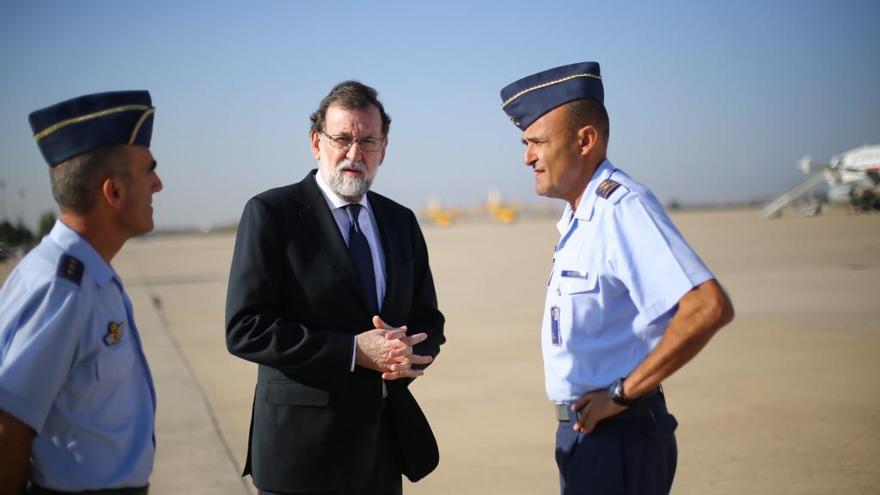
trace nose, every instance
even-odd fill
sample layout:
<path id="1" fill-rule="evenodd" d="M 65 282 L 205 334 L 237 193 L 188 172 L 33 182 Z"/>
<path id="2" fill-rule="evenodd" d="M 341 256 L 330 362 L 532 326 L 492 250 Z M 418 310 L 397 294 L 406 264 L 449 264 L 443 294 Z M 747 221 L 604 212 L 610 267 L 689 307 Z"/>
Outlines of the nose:
<path id="1" fill-rule="evenodd" d="M 161 180 L 158 175 L 154 171 L 155 180 L 151 189 L 152 193 L 156 193 L 160 192 L 163 188 L 163 184 Z"/>
<path id="2" fill-rule="evenodd" d="M 363 152 L 358 141 L 353 141 L 346 153 L 346 157 L 352 161 L 363 161 Z"/>
<path id="3" fill-rule="evenodd" d="M 524 164 L 528 166 L 533 166 L 536 161 L 537 161 L 537 157 L 532 148 L 532 144 L 527 144 L 524 153 Z"/>

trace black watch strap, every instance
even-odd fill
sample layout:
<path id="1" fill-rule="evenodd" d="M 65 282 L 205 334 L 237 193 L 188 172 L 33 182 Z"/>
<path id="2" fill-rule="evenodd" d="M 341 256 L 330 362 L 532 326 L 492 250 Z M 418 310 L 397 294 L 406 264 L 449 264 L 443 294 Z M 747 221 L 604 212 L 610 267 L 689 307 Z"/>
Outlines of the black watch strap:
<path id="1" fill-rule="evenodd" d="M 626 396 L 623 389 L 623 385 L 624 377 L 616 379 L 609 387 L 608 391 L 610 399 L 616 404 L 626 407 L 631 406 L 636 400 Z"/>

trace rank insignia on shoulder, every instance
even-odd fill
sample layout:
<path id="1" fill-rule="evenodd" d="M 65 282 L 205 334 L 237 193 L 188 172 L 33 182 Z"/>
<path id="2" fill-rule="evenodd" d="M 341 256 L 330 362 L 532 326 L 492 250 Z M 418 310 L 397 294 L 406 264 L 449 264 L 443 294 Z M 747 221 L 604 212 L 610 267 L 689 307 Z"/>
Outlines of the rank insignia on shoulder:
<path id="1" fill-rule="evenodd" d="M 109 346 L 115 345 L 120 343 L 122 338 L 123 332 L 124 322 L 112 322 L 108 323 L 107 332 L 103 339 L 104 343 Z"/>
<path id="2" fill-rule="evenodd" d="M 621 184 L 611 179 L 606 179 L 600 183 L 595 194 L 607 200 L 620 185 Z"/>
<path id="3" fill-rule="evenodd" d="M 77 285 L 80 285 L 84 269 L 84 264 L 78 258 L 65 254 L 60 257 L 56 274 L 61 277 L 70 281 Z"/>

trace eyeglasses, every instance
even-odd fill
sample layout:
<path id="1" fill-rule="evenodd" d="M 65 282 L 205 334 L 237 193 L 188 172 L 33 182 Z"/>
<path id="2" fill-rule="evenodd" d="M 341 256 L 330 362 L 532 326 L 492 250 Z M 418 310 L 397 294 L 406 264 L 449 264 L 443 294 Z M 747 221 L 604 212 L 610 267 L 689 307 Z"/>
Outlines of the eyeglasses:
<path id="1" fill-rule="evenodd" d="M 321 135 L 325 136 L 332 147 L 343 150 L 348 150 L 354 143 L 358 143 L 361 149 L 368 152 L 377 152 L 381 150 L 385 142 L 385 137 L 380 138 L 378 139 L 370 137 L 362 138 L 355 138 L 349 135 L 341 135 L 333 136 L 321 131 Z"/>

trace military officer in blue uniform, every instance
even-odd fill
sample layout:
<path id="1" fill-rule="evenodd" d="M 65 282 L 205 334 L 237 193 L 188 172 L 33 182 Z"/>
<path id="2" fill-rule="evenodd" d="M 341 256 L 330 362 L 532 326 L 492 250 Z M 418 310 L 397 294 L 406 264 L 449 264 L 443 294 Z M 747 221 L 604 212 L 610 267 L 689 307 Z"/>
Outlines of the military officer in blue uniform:
<path id="1" fill-rule="evenodd" d="M 541 335 L 547 394 L 555 405 L 557 421 L 556 457 L 562 494 L 669 494 L 676 466 L 675 419 L 667 410 L 660 383 L 691 359 L 733 315 L 732 305 L 714 276 L 680 234 L 652 193 L 606 159 L 609 127 L 599 63 L 585 62 L 554 68 L 521 79 L 501 89 L 502 108 L 522 132 L 526 165 L 534 171 L 537 194 L 565 200 L 567 204 L 557 227 L 560 232 L 548 285 Z"/>
<path id="2" fill-rule="evenodd" d="M 148 91 L 121 91 L 80 96 L 31 113 L 30 122 L 38 147 L 51 168 L 52 193 L 62 212 L 52 231 L 15 268 L 0 292 L 0 494 L 54 494 L 63 493 L 146 494 L 154 456 L 155 391 L 133 316 L 133 310 L 122 281 L 109 263 L 128 239 L 153 230 L 151 196 L 162 188 L 150 148 L 154 109 Z"/>

